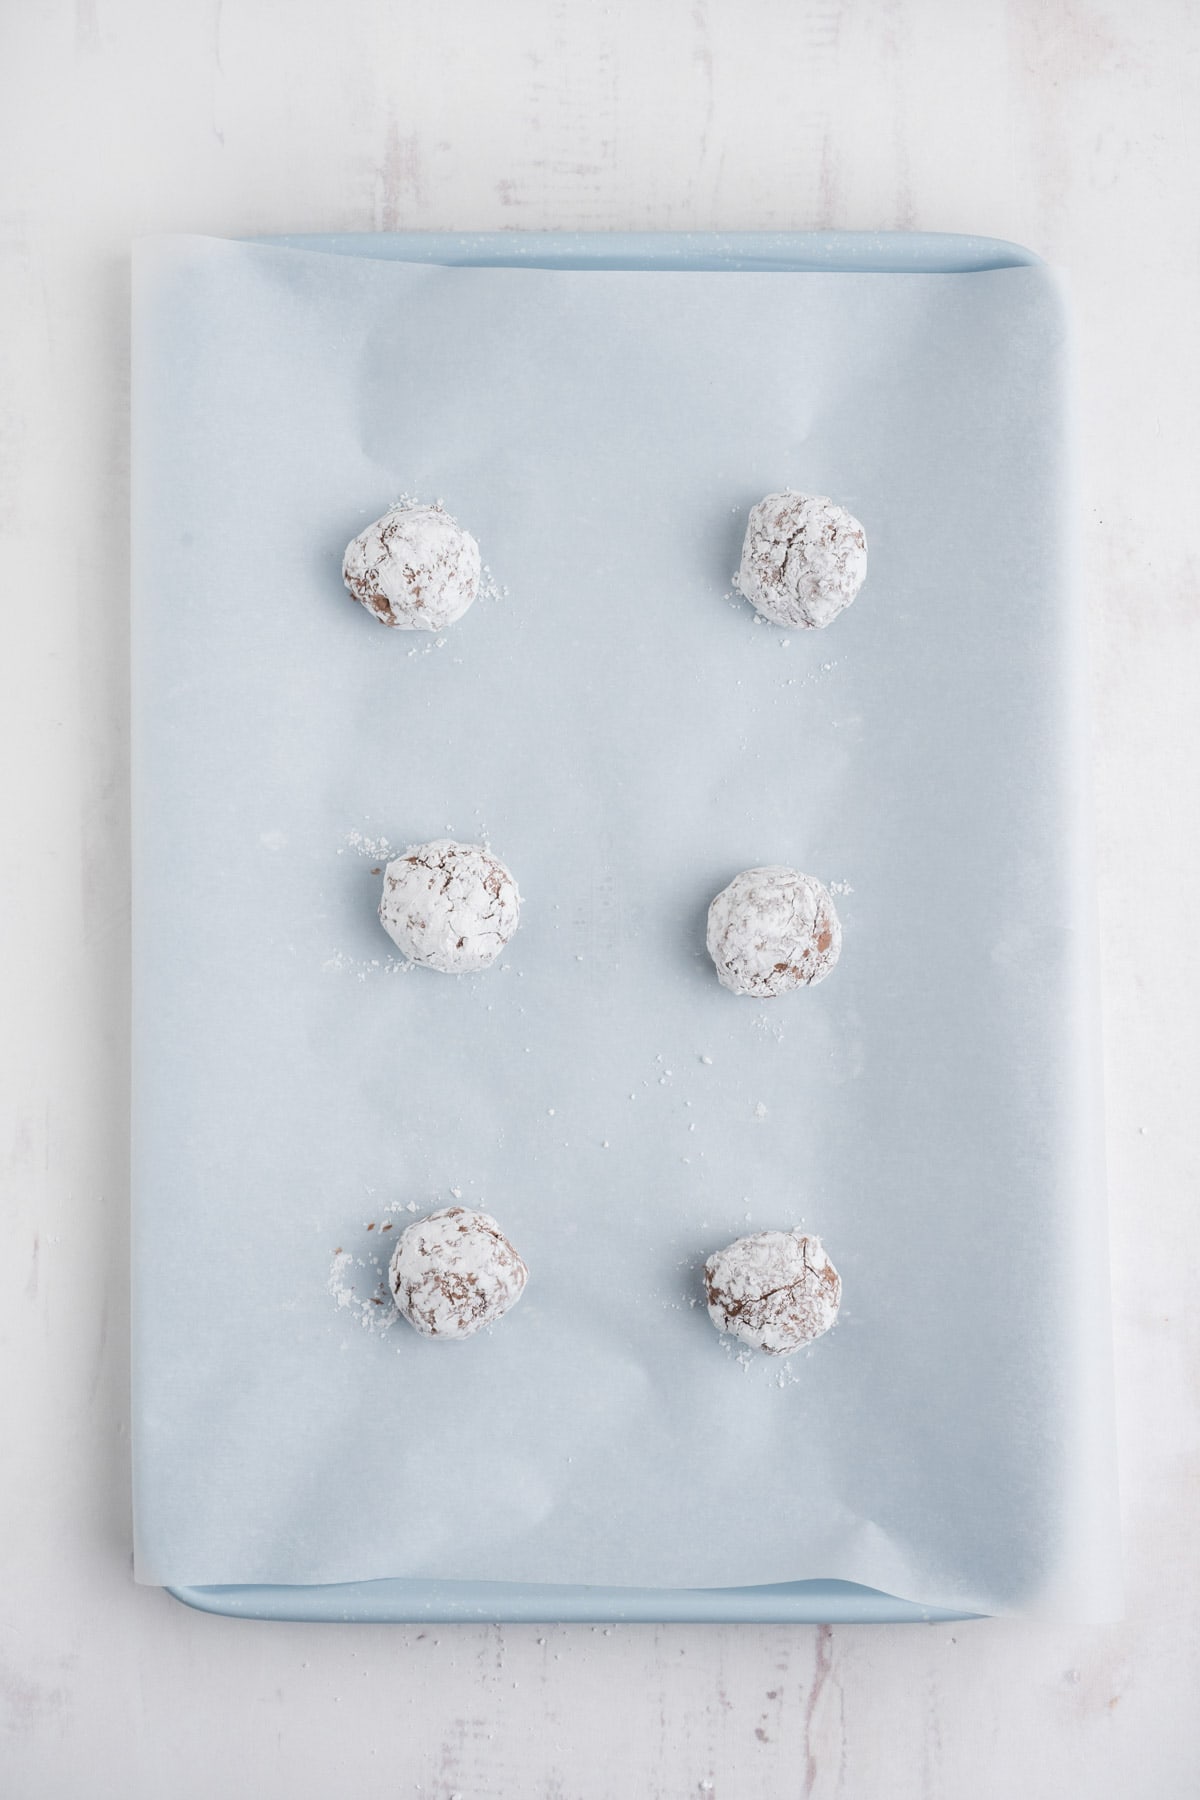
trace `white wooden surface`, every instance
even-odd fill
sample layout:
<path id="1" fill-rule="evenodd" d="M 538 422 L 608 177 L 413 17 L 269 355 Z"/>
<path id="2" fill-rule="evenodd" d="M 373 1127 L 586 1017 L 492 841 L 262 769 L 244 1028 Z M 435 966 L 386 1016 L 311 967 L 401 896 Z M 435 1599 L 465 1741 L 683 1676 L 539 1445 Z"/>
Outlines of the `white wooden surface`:
<path id="1" fill-rule="evenodd" d="M 555 1800 L 872 1796 L 1177 1797 L 1200 1792 L 1197 1615 L 1197 1155 L 1191 1115 L 1200 1072 L 1196 907 L 1200 576 L 1195 523 L 1200 404 L 1199 11 L 1192 0 L 128 0 L 13 0 L 0 11 L 0 480 L 4 621 L 0 668 L 2 995 L 0 1006 L 0 1340 L 5 1424 L 0 1443 L 0 1793 L 15 1800 L 351 1794 Z M 1071 272 L 1082 344 L 1118 1370 L 1129 1598 L 1126 1623 L 1098 1630 L 984 1622 L 949 1628 L 383 1629 L 248 1625 L 204 1618 L 130 1582 L 127 1468 L 126 253 L 136 233 L 445 227 L 899 227 L 987 232 L 1028 243 Z"/>

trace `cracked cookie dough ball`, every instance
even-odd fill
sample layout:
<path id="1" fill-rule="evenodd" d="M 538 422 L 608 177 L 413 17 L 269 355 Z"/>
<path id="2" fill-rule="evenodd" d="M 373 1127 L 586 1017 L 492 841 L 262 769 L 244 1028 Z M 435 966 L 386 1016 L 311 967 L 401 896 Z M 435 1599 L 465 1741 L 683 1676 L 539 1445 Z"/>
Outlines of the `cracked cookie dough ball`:
<path id="1" fill-rule="evenodd" d="M 387 626 L 410 630 L 439 631 L 460 619 L 478 595 L 481 576 L 481 556 L 476 540 L 439 506 L 405 501 L 394 506 L 348 544 L 343 561 L 343 580 L 351 595 Z"/>
<path id="2" fill-rule="evenodd" d="M 710 903 L 706 943 L 721 984 L 735 993 L 770 998 L 821 981 L 833 968 L 841 951 L 841 926 L 829 892 L 818 879 L 790 868 L 773 866 L 743 871 Z"/>
<path id="3" fill-rule="evenodd" d="M 491 966 L 515 932 L 519 921 L 520 898 L 513 876 L 501 861 L 481 846 L 463 844 L 447 839 L 412 847 L 386 865 L 378 918 L 399 949 L 413 962 L 449 975 L 477 972 Z"/>
<path id="4" fill-rule="evenodd" d="M 705 1287 L 709 1315 L 716 1328 L 774 1356 L 789 1355 L 829 1330 L 836 1321 L 841 1299 L 841 1280 L 817 1237 L 797 1231 L 765 1231 L 740 1238 L 710 1257 L 705 1264 Z"/>
<path id="5" fill-rule="evenodd" d="M 867 548 L 863 527 L 851 514 L 828 498 L 791 492 L 768 495 L 751 509 L 736 587 L 765 619 L 792 628 L 824 628 L 853 601 L 867 576 Z"/>
<path id="6" fill-rule="evenodd" d="M 414 1222 L 403 1231 L 389 1264 L 389 1285 L 398 1311 L 421 1335 L 460 1340 L 499 1320 L 520 1297 L 528 1278 L 527 1266 L 491 1216 L 454 1205 Z"/>

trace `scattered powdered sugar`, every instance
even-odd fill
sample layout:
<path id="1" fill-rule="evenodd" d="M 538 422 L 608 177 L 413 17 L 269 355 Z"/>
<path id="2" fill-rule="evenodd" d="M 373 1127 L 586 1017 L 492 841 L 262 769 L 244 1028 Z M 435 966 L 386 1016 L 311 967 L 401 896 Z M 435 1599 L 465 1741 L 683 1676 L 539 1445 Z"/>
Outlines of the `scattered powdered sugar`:
<path id="1" fill-rule="evenodd" d="M 723 1332 L 718 1341 L 721 1351 L 732 1359 L 746 1375 L 756 1374 L 773 1386 L 781 1389 L 805 1381 L 802 1369 L 803 1359 L 797 1355 L 775 1357 L 768 1360 L 761 1356 L 752 1348 Z"/>
<path id="2" fill-rule="evenodd" d="M 378 975 L 388 976 L 409 975 L 417 965 L 403 958 L 390 955 L 381 958 L 362 959 L 355 958 L 340 950 L 335 950 L 322 964 L 322 970 L 327 973 L 349 973 L 362 983 Z"/>
<path id="3" fill-rule="evenodd" d="M 355 957 L 340 949 L 335 949 L 321 964 L 323 972 L 331 974 L 349 974 L 362 983 L 379 976 L 408 975 L 414 966 L 408 959 L 388 953 L 382 957 L 364 958 Z M 396 854 L 385 836 L 376 837 L 352 827 L 346 834 L 336 853 L 340 856 L 348 852 L 381 865 Z M 374 872 L 382 873 L 382 866 Z"/>
<path id="4" fill-rule="evenodd" d="M 508 598 L 510 591 L 508 585 L 496 582 L 489 564 L 482 565 L 479 589 L 479 597 L 494 601 Z"/>
<path id="5" fill-rule="evenodd" d="M 839 664 L 836 660 L 816 665 L 798 676 L 789 676 L 778 684 L 781 689 L 817 687 Z M 761 624 L 767 622 L 756 616 L 756 622 Z"/>
<path id="6" fill-rule="evenodd" d="M 326 1287 L 339 1309 L 347 1312 L 363 1329 L 380 1336 L 392 1327 L 399 1316 L 388 1286 L 386 1266 L 392 1238 L 382 1236 L 379 1249 L 362 1256 L 340 1247 L 333 1253 Z"/>
<path id="7" fill-rule="evenodd" d="M 374 838 L 355 829 L 351 829 L 344 835 L 343 846 L 337 851 L 340 856 L 348 848 L 363 856 L 383 861 L 390 859 L 395 853 L 386 837 Z"/>

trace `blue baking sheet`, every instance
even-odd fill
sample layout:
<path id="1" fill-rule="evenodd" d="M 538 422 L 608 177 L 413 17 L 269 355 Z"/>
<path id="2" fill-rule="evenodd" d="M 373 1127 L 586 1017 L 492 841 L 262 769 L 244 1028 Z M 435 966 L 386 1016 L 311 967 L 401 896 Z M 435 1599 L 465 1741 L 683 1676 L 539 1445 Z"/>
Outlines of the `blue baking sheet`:
<path id="1" fill-rule="evenodd" d="M 351 1623 L 830 1623 L 925 1623 L 973 1616 L 911 1603 L 850 1582 L 817 1580 L 742 1588 L 708 1589 L 632 1589 L 476 1582 L 444 1582 L 396 1579 L 327 1586 L 218 1586 L 169 1589 L 175 1597 L 199 1610 L 255 1619 Z"/>
<path id="2" fill-rule="evenodd" d="M 1041 259 L 1021 246 L 998 239 L 961 234 L 888 232 L 728 233 L 415 232 L 411 233 L 284 235 L 251 240 L 273 245 L 335 254 L 455 266 L 522 267 L 568 270 L 620 270 L 946 274 L 973 273 L 1039 264 Z"/>
<path id="3" fill-rule="evenodd" d="M 814 1581 L 741 1587 L 687 1589 L 586 1587 L 535 1583 L 457 1582 L 415 1579 L 295 1585 L 171 1586 L 169 1591 L 191 1605 L 236 1616 L 346 1620 L 424 1620 L 485 1619 L 897 1621 L 969 1616 L 961 1612 L 930 1608 L 843 1581 Z M 640 235 L 636 234 L 416 234 L 263 239 L 280 246 L 340 255 L 382 257 L 429 264 L 575 269 L 769 270 L 877 273 L 958 273 L 1019 267 L 1038 261 L 1023 249 L 991 240 L 932 234 L 823 234 Z"/>

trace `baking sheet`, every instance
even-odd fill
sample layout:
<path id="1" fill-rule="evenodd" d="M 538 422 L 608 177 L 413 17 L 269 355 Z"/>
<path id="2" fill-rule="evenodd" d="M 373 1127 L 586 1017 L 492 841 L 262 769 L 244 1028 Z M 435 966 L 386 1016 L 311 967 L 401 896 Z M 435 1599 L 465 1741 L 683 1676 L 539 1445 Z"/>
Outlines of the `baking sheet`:
<path id="1" fill-rule="evenodd" d="M 1063 562 L 1062 315 L 1041 269 L 962 277 L 619 275 L 418 268 L 197 240 L 145 246 L 138 274 L 135 533 L 138 672 L 136 1464 L 139 1575 L 174 1582 L 337 1581 L 399 1575 L 678 1586 L 837 1576 L 966 1610 L 1093 1610 L 1111 1605 L 1111 1478 L 1105 1427 L 1100 1191 L 1094 1166 L 1069 584 Z M 338 1245 L 369 1266 L 375 1234 L 458 1191 L 500 1216 L 534 1270 L 528 1297 L 494 1336 L 451 1349 L 378 1328 L 329 1267 Z M 488 837 L 519 875 L 528 906 L 507 967 L 461 983 L 394 971 L 374 918 L 376 850 L 444 832 Z M 401 491 L 440 495 L 476 532 L 506 596 L 481 602 L 440 648 L 384 633 L 341 596 L 336 569 L 345 538 Z M 840 886 L 847 945 L 837 973 L 812 993 L 762 1008 L 717 989 L 702 955 L 706 900 L 739 866 L 793 859 Z M 747 505 L 784 483 L 831 490 L 867 523 L 873 571 L 859 602 L 830 632 L 785 640 L 727 594 Z M 800 1221 L 823 1234 L 847 1285 L 838 1331 L 784 1367 L 733 1358 L 691 1301 L 703 1255 L 739 1230 Z"/>

